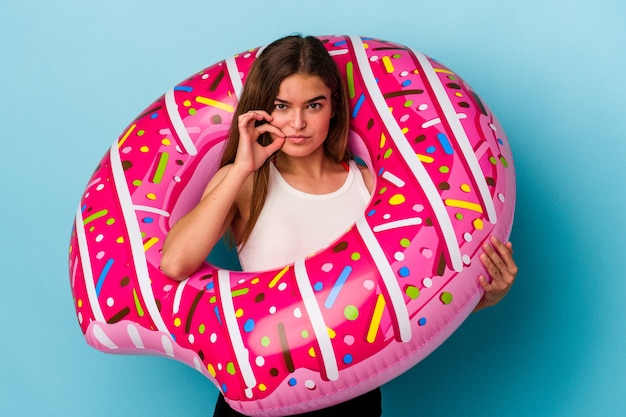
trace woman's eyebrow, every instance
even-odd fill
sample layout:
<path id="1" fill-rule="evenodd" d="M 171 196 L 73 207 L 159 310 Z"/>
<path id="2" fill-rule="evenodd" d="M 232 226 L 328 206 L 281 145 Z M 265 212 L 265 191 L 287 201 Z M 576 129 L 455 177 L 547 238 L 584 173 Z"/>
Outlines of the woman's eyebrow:
<path id="1" fill-rule="evenodd" d="M 306 101 L 305 104 L 309 104 L 314 102 L 326 100 L 329 99 L 324 95 L 320 95 Z M 292 104 L 290 101 L 281 99 L 281 98 L 276 97 L 274 101 L 283 104 Z"/>

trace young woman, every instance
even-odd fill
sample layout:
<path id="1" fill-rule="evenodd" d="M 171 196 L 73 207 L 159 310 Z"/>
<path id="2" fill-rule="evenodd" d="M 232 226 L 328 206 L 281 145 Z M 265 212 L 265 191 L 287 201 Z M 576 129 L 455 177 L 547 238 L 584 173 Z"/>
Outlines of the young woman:
<path id="1" fill-rule="evenodd" d="M 321 42 L 315 37 L 288 36 L 271 43 L 252 65 L 229 132 L 229 138 L 218 173 L 209 181 L 199 204 L 172 227 L 164 243 L 161 267 L 164 273 L 174 279 L 183 280 L 200 267 L 214 246 L 226 232 L 235 243 L 243 270 L 264 270 L 285 265 L 327 246 L 352 225 L 368 204 L 374 181 L 367 168 L 358 166 L 351 158 L 348 148 L 349 108 L 341 76 L 336 65 Z M 517 272 L 510 243 L 505 244 L 493 239 L 493 245 L 486 245 L 483 260 L 492 278 L 479 277 L 486 293 L 478 308 L 495 304 L 508 292 Z M 363 416 L 380 416 L 382 412 L 380 390 L 378 389 L 346 403 L 305 415 L 310 416 L 358 415 Z M 215 416 L 242 416 L 229 408 L 221 395 L 216 406 Z"/>

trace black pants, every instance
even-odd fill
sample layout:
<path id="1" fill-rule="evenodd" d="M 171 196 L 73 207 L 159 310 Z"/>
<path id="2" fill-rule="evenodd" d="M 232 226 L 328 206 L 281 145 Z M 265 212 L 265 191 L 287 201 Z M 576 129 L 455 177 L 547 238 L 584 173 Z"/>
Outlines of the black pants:
<path id="1" fill-rule="evenodd" d="M 380 388 L 377 389 L 345 402 L 331 407 L 302 414 L 295 415 L 298 417 L 344 417 L 348 416 L 363 417 L 380 417 L 382 414 L 382 400 Z M 217 401 L 215 411 L 213 417 L 245 417 L 245 415 L 235 411 L 228 405 L 220 393 Z"/>

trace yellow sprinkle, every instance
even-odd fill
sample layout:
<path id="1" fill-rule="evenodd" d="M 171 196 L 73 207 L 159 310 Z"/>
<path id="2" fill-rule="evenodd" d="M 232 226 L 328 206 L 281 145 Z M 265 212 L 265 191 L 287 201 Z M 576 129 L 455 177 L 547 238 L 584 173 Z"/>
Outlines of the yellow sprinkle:
<path id="1" fill-rule="evenodd" d="M 145 196 L 150 200 L 154 200 L 152 201 L 156 200 L 156 195 L 153 193 L 149 193 Z"/>
<path id="2" fill-rule="evenodd" d="M 451 71 L 446 69 L 440 68 L 434 68 L 434 71 L 437 72 L 451 74 L 455 74 Z"/>
<path id="3" fill-rule="evenodd" d="M 81 308 L 83 304 L 83 303 L 82 299 L 78 299 L 77 304 L 79 308 Z"/>
<path id="4" fill-rule="evenodd" d="M 153 237 L 144 243 L 144 252 L 146 252 L 155 244 L 159 241 L 159 238 L 155 237 Z"/>
<path id="5" fill-rule="evenodd" d="M 367 334 L 366 339 L 369 343 L 374 343 L 381 321 L 386 303 L 383 295 L 379 293 L 377 300 L 374 311 L 371 323 Z"/>
<path id="6" fill-rule="evenodd" d="M 231 105 L 214 100 L 206 97 L 198 96 L 197 98 L 196 96 L 196 101 L 201 104 L 203 104 L 214 107 L 232 113 L 234 112 L 234 107 Z"/>
<path id="7" fill-rule="evenodd" d="M 258 386 L 259 390 L 263 392 L 267 390 L 267 388 L 265 384 L 261 383 Z"/>
<path id="8" fill-rule="evenodd" d="M 244 310 L 240 308 L 236 310 L 235 315 L 237 318 L 241 318 L 244 314 Z"/>
<path id="9" fill-rule="evenodd" d="M 176 327 L 180 327 L 182 323 L 181 319 L 177 317 L 174 320 L 174 326 Z"/>
<path id="10" fill-rule="evenodd" d="M 385 145 L 386 143 L 386 137 L 384 133 L 381 134 L 380 142 L 379 146 L 381 150 Z"/>
<path id="11" fill-rule="evenodd" d="M 212 375 L 211 376 L 215 378 L 216 376 L 216 371 L 213 365 L 212 364 L 208 364 L 207 367 L 208 372 Z"/>
<path id="12" fill-rule="evenodd" d="M 120 140 L 118 144 L 118 148 L 122 148 L 121 147 L 133 131 L 136 127 L 136 124 L 132 124 L 128 130 Z"/>
<path id="13" fill-rule="evenodd" d="M 332 329 L 328 327 L 327 326 L 327 330 L 330 338 L 333 339 L 336 337 L 336 332 Z"/>
<path id="14" fill-rule="evenodd" d="M 316 357 L 316 353 L 313 347 L 311 347 L 308 351 L 309 356 L 314 357 Z"/>
<path id="15" fill-rule="evenodd" d="M 474 211 L 481 213 L 483 212 L 482 207 L 478 204 L 466 201 L 453 199 L 446 199 L 444 202 L 447 206 L 452 207 L 462 208 Z"/>
<path id="16" fill-rule="evenodd" d="M 396 206 L 401 204 L 405 202 L 406 200 L 405 196 L 401 194 L 396 194 L 389 199 L 389 204 L 393 206 Z"/>
<path id="17" fill-rule="evenodd" d="M 473 224 L 475 229 L 478 230 L 482 230 L 483 228 L 483 221 L 480 219 L 478 218 L 474 220 Z"/>
<path id="18" fill-rule="evenodd" d="M 166 137 L 162 139 L 161 143 L 165 146 L 169 146 L 171 143 L 171 141 Z"/>
<path id="19" fill-rule="evenodd" d="M 192 103 L 191 102 L 190 100 L 186 100 L 183 102 L 183 106 L 188 107 L 190 107 Z"/>
<path id="20" fill-rule="evenodd" d="M 417 155 L 418 158 L 421 162 L 426 163 L 432 163 L 434 160 L 434 158 L 426 155 L 418 154 Z"/>
<path id="21" fill-rule="evenodd" d="M 258 284 L 260 280 L 258 277 L 256 277 L 251 280 L 251 284 Z"/>
<path id="22" fill-rule="evenodd" d="M 280 280 L 283 276 L 289 269 L 289 266 L 287 266 L 281 270 L 272 280 L 269 284 L 268 286 L 269 288 L 273 288 Z"/>
<path id="23" fill-rule="evenodd" d="M 145 153 L 149 152 L 149 147 L 144 145 L 145 146 L 140 147 L 140 151 L 143 153 Z"/>
<path id="24" fill-rule="evenodd" d="M 124 238 L 125 237 L 121 236 L 116 239 L 116 243 L 120 244 L 124 243 Z"/>
<path id="25" fill-rule="evenodd" d="M 384 56 L 382 59 L 383 64 L 387 73 L 392 73 L 394 72 L 394 68 L 393 64 L 388 56 Z"/>
<path id="26" fill-rule="evenodd" d="M 405 128 L 402 129 L 402 133 L 406 135 L 408 133 L 409 129 L 405 127 Z"/>
<path id="27" fill-rule="evenodd" d="M 466 193 L 471 191 L 471 189 L 469 185 L 467 184 L 462 184 L 460 188 L 461 188 L 462 191 L 466 192 Z"/>

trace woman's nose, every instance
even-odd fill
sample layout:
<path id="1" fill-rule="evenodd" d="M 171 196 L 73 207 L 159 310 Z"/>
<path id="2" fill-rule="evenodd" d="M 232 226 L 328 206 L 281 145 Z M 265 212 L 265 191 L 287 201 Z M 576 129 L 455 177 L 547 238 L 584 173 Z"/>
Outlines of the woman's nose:
<path id="1" fill-rule="evenodd" d="M 292 121 L 291 119 L 292 126 L 294 129 L 298 129 L 298 130 L 302 129 L 306 126 L 306 122 L 304 113 L 301 111 L 297 110 L 293 112 Z"/>

